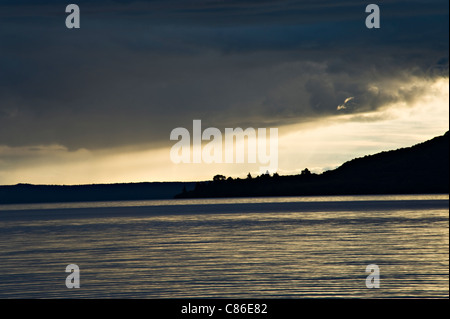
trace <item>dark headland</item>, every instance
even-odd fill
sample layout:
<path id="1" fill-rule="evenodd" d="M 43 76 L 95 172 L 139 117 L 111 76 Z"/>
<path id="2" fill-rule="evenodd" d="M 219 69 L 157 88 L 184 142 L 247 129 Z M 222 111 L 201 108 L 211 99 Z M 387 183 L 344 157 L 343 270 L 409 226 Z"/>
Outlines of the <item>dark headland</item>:
<path id="1" fill-rule="evenodd" d="M 213 181 L 201 182 L 170 182 L 79 185 L 71 186 L 22 184 L 7 186 L 0 186 L 0 204 L 27 203 L 139 200 L 182 198 L 210 198 L 233 197 L 272 196 L 346 195 L 395 194 L 449 194 L 449 133 L 414 146 L 363 157 L 348 161 L 336 169 L 315 175 L 305 168 L 299 175 L 281 176 L 277 174 L 256 176 L 243 179 L 226 178 L 223 174 L 215 176 Z"/>
<path id="2" fill-rule="evenodd" d="M 267 174 L 256 177 L 249 176 L 245 179 L 232 179 L 218 174 L 212 182 L 201 182 L 197 183 L 194 190 L 180 193 L 175 198 L 249 197 L 258 196 L 297 196 L 320 195 L 356 195 L 391 194 L 444 194 L 449 192 L 449 133 L 414 146 L 380 153 L 351 160 L 336 169 L 319 174 L 314 174 L 305 168 L 300 175 L 280 176 L 276 174 L 271 176 Z"/>

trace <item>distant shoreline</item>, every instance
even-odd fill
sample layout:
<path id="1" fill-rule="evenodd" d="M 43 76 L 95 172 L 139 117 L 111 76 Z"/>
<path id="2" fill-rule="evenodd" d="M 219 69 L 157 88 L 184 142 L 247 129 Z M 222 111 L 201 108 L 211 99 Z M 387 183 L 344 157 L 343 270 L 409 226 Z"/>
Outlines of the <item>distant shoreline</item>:
<path id="1" fill-rule="evenodd" d="M 264 174 L 256 177 L 249 176 L 245 179 L 235 179 L 217 174 L 212 181 L 196 182 L 162 182 L 128 183 L 81 185 L 66 186 L 21 184 L 8 186 L 0 186 L 0 204 L 50 203 L 73 202 L 87 202 L 164 199 L 229 198 L 296 196 L 333 196 L 356 195 L 405 195 L 428 194 L 449 194 L 449 133 L 408 148 L 404 148 L 355 159 L 345 163 L 336 169 L 315 175 L 305 168 L 299 175 L 285 176 Z"/>

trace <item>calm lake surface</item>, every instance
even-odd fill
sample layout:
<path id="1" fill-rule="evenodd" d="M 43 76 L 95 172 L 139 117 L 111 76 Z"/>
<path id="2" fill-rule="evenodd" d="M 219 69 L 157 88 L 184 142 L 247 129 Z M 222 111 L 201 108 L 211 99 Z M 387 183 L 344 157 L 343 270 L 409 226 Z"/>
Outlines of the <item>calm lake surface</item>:
<path id="1" fill-rule="evenodd" d="M 408 297 L 449 298 L 449 195 L 418 195 L 414 196 L 363 196 L 262 198 L 187 200 L 18 205 L 0 205 L 0 298 L 325 298 L 399 298 Z M 80 269 L 81 288 L 77 289 L 65 288 L 67 264 L 77 264 Z M 380 288 L 367 289 L 366 284 L 366 267 L 370 264 L 377 264 L 380 270 Z"/>

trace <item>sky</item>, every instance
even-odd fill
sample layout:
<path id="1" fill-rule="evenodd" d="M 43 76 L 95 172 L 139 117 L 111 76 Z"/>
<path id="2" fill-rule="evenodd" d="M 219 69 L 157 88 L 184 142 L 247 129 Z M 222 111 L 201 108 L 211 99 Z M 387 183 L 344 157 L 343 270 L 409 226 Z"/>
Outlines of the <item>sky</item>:
<path id="1" fill-rule="evenodd" d="M 226 128 L 278 128 L 278 174 L 299 174 L 305 167 L 317 173 L 332 169 L 353 158 L 416 144 L 445 133 L 449 127 L 449 1 L 378 1 L 380 12 L 380 29 L 369 29 L 365 26 L 367 1 L 295 0 L 262 1 L 178 0 L 133 1 L 119 0 L 75 1 L 25 0 L 0 0 L 0 185 L 23 183 L 44 184 L 68 184 L 209 180 L 216 174 L 243 178 L 249 173 L 258 174 L 259 163 L 174 163 L 169 154 L 176 141 L 170 139 L 171 131 L 180 126 L 193 133 L 193 120 L 201 120 L 202 129 L 213 127 L 224 133 Z M 66 29 L 66 5 L 76 3 L 81 11 L 79 29 Z"/>

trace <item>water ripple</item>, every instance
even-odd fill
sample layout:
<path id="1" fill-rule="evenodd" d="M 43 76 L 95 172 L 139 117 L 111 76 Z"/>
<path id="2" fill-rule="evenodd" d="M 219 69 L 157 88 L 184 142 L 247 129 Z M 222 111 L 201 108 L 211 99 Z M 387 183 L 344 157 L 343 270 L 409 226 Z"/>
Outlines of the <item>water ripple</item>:
<path id="1" fill-rule="evenodd" d="M 380 197 L 375 201 L 359 200 L 348 209 L 320 210 L 325 206 L 320 201 L 298 206 L 298 202 L 287 202 L 283 199 L 260 212 L 247 209 L 252 199 L 246 199 L 244 203 L 215 203 L 210 201 L 203 210 L 229 205 L 210 214 L 192 212 L 179 214 L 105 214 L 104 210 L 89 209 L 89 214 L 73 216 L 57 209 L 50 216 L 47 210 L 24 210 L 19 219 L 12 211 L 3 214 L 0 223 L 0 298 L 181 298 L 185 297 L 232 298 L 322 298 L 326 297 L 387 298 L 418 297 L 449 298 L 449 241 L 448 202 L 442 204 L 443 199 L 417 198 L 402 198 L 409 203 L 396 204 L 389 210 L 385 203 L 386 198 Z M 81 273 L 81 289 L 67 289 L 65 285 L 65 267 L 72 263 L 79 265 Z M 381 288 L 367 290 L 365 267 L 370 264 L 378 264 L 381 274 Z M 279 211 L 272 211 L 276 205 L 283 205 Z M 339 199 L 339 203 L 348 203 L 348 199 Z M 254 199 L 256 204 L 261 205 L 260 199 Z M 414 201 L 421 202 L 415 209 Z"/>

